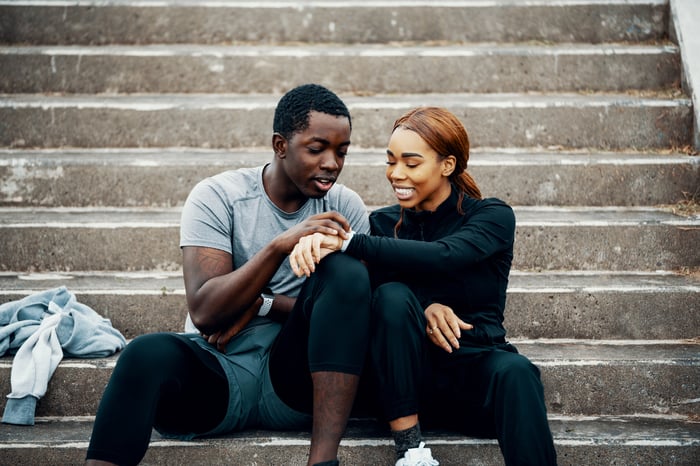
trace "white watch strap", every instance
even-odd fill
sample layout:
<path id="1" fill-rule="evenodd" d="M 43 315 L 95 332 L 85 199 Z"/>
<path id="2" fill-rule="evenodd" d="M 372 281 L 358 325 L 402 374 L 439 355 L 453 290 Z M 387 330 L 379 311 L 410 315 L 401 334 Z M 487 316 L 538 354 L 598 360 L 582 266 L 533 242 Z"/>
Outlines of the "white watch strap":
<path id="1" fill-rule="evenodd" d="M 345 252 L 351 241 L 355 233 L 355 232 L 351 230 L 351 231 L 346 234 L 348 235 L 347 239 L 343 240 L 343 242 L 340 250 L 341 252 Z"/>
<path id="2" fill-rule="evenodd" d="M 262 317 L 266 316 L 269 313 L 273 303 L 274 298 L 268 295 L 261 295 L 263 299 L 263 302 L 258 312 L 258 316 Z"/>

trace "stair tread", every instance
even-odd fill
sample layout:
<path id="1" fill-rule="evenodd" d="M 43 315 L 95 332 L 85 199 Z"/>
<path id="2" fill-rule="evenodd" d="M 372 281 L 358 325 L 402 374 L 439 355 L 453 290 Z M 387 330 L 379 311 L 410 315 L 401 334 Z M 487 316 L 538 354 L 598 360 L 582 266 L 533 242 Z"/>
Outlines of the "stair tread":
<path id="1" fill-rule="evenodd" d="M 266 147 L 212 149 L 192 147 L 126 148 L 54 148 L 36 149 L 0 148 L 0 166 L 41 165 L 49 166 L 91 164 L 127 166 L 166 166 L 173 165 L 198 166 L 207 164 L 228 167 L 244 164 L 259 165 L 271 158 L 271 149 Z M 685 164 L 700 167 L 700 159 L 681 152 L 644 151 L 562 150 L 537 148 L 491 148 L 479 147 L 470 151 L 469 166 L 538 165 L 658 165 L 672 165 Z M 385 166 L 385 148 L 351 148 L 344 166 L 361 165 Z"/>
<path id="2" fill-rule="evenodd" d="M 397 106 L 415 106 L 429 104 L 450 107 L 486 107 L 491 106 L 499 108 L 528 107 L 558 107 L 572 105 L 586 107 L 615 106 L 620 107 L 644 105 L 649 106 L 673 106 L 692 107 L 692 101 L 688 96 L 668 97 L 667 93 L 650 91 L 641 96 L 630 93 L 521 92 L 505 93 L 463 93 L 377 94 L 368 97 L 348 95 L 341 96 L 350 109 L 364 109 L 397 108 Z M 0 108 L 40 108 L 45 109 L 67 107 L 92 108 L 116 108 L 147 110 L 163 110 L 175 108 L 218 108 L 251 110 L 260 109 L 273 110 L 280 96 L 272 94 L 202 93 L 154 93 L 152 94 L 84 94 L 58 95 L 26 94 L 0 94 Z"/>
<path id="3" fill-rule="evenodd" d="M 662 365 L 700 367 L 700 338 L 677 340 L 595 340 L 573 339 L 514 339 L 508 340 L 534 363 L 540 366 L 555 367 L 578 366 L 627 366 Z M 59 365 L 64 368 L 98 368 L 113 367 L 120 353 L 108 357 L 91 359 L 64 356 Z M 13 357 L 6 355 L 0 358 L 0 367 L 11 367 Z"/>
<path id="4" fill-rule="evenodd" d="M 672 44 L 650 44 L 608 43 L 599 44 L 583 43 L 548 44 L 538 43 L 496 43 L 492 42 L 480 43 L 394 43 L 390 48 L 383 44 L 345 43 L 264 44 L 253 42 L 222 45 L 218 44 L 122 44 L 96 45 L 0 45 L 0 55 L 18 55 L 33 54 L 65 56 L 116 55 L 147 57 L 180 56 L 254 56 L 270 54 L 277 56 L 287 55 L 302 58 L 311 54 L 321 53 L 325 56 L 332 55 L 356 55 L 373 57 L 390 56 L 397 56 L 401 57 L 414 55 L 443 57 L 480 54 L 491 56 L 496 55 L 520 55 L 525 54 L 529 56 L 573 54 L 578 55 L 595 55 L 620 54 L 642 55 L 679 54 L 679 46 Z"/>
<path id="5" fill-rule="evenodd" d="M 184 285 L 181 271 L 150 271 L 136 272 L 114 271 L 84 271 L 32 273 L 5 271 L 0 273 L 0 295 L 19 295 L 65 285 L 69 290 L 79 294 L 170 294 L 184 294 Z M 587 272 L 573 271 L 568 272 L 562 271 L 534 272 L 513 270 L 510 275 L 508 289 L 510 293 L 530 293 L 537 292 L 560 293 L 583 292 L 609 292 L 620 293 L 642 291 L 651 291 L 658 293 L 683 291 L 700 292 L 700 276 L 667 272 L 608 271 L 604 270 Z"/>
<path id="6" fill-rule="evenodd" d="M 556 443 L 592 441 L 597 443 L 624 444 L 643 441 L 655 445 L 700 445 L 700 423 L 694 422 L 683 416 L 565 416 L 549 415 L 549 422 Z M 0 452 L 9 445 L 25 444 L 35 446 L 58 447 L 67 443 L 88 442 L 94 420 L 91 416 L 79 417 L 37 417 L 35 426 L 29 429 L 25 426 L 0 425 Z M 265 442 L 271 446 L 281 446 L 284 441 L 309 443 L 309 433 L 299 431 L 274 431 L 251 429 L 242 432 L 186 442 L 194 447 L 201 443 L 208 444 L 236 442 Z M 362 441 L 392 445 L 388 432 L 379 422 L 363 419 L 351 419 L 341 445 L 348 446 Z M 476 443 L 493 444 L 496 440 L 467 437 L 451 432 L 425 429 L 424 433 L 429 446 L 453 443 L 468 445 Z M 154 431 L 150 444 L 175 442 L 164 438 Z"/>
<path id="7" fill-rule="evenodd" d="M 165 228 L 179 226 L 182 207 L 160 208 L 136 207 L 0 207 L 0 228 L 25 228 L 29 227 L 54 226 L 78 228 L 155 227 Z M 669 209 L 657 207 L 590 206 L 512 206 L 519 226 L 545 225 L 556 226 L 624 226 L 637 225 L 696 226 L 700 225 L 700 214 L 685 216 L 676 215 Z M 381 207 L 369 205 L 367 209 L 372 210 Z"/>

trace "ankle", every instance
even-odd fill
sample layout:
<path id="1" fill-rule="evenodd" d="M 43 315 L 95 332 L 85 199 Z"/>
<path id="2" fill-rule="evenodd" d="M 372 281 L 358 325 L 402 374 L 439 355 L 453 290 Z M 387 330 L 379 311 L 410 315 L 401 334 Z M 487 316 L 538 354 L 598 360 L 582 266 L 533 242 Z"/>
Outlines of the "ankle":
<path id="1" fill-rule="evenodd" d="M 397 460 L 405 456 L 404 455 L 409 449 L 418 447 L 422 440 L 422 436 L 419 422 L 417 424 L 404 430 L 392 431 L 392 435 L 395 443 L 395 451 Z"/>

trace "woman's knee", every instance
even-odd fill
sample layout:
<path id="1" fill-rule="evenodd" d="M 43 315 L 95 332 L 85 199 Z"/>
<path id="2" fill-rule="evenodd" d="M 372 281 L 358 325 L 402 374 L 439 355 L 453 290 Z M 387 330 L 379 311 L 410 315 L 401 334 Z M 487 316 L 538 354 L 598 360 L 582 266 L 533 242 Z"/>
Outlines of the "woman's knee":
<path id="1" fill-rule="evenodd" d="M 373 319 L 375 319 L 377 325 L 386 327 L 395 328 L 418 325 L 422 328 L 424 325 L 424 320 L 423 311 L 416 297 L 407 285 L 399 282 L 391 282 L 378 286 L 373 294 L 372 308 L 373 312 Z"/>
<path id="2" fill-rule="evenodd" d="M 494 375 L 500 382 L 501 386 L 508 390 L 513 390 L 519 393 L 523 394 L 533 390 L 539 393 L 542 389 L 539 369 L 525 356 L 515 353 L 506 353 L 505 357 L 500 358 L 499 362 L 495 365 Z"/>

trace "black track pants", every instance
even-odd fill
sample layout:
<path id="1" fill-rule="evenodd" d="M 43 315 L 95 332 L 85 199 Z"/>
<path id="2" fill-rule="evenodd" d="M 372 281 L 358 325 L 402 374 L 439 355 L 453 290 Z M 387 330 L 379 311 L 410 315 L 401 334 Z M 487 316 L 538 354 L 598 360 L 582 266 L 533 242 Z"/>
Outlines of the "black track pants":
<path id="1" fill-rule="evenodd" d="M 384 418 L 390 420 L 418 413 L 423 426 L 456 429 L 470 435 L 497 438 L 507 465 L 556 465 L 556 454 L 547 419 L 543 390 L 539 369 L 512 347 L 505 349 L 472 350 L 465 348 L 450 355 L 430 342 L 425 335 L 426 321 L 422 307 L 408 287 L 400 283 L 387 283 L 377 288 L 373 297 L 372 336 L 370 346 L 370 362 L 378 382 L 379 398 Z"/>

